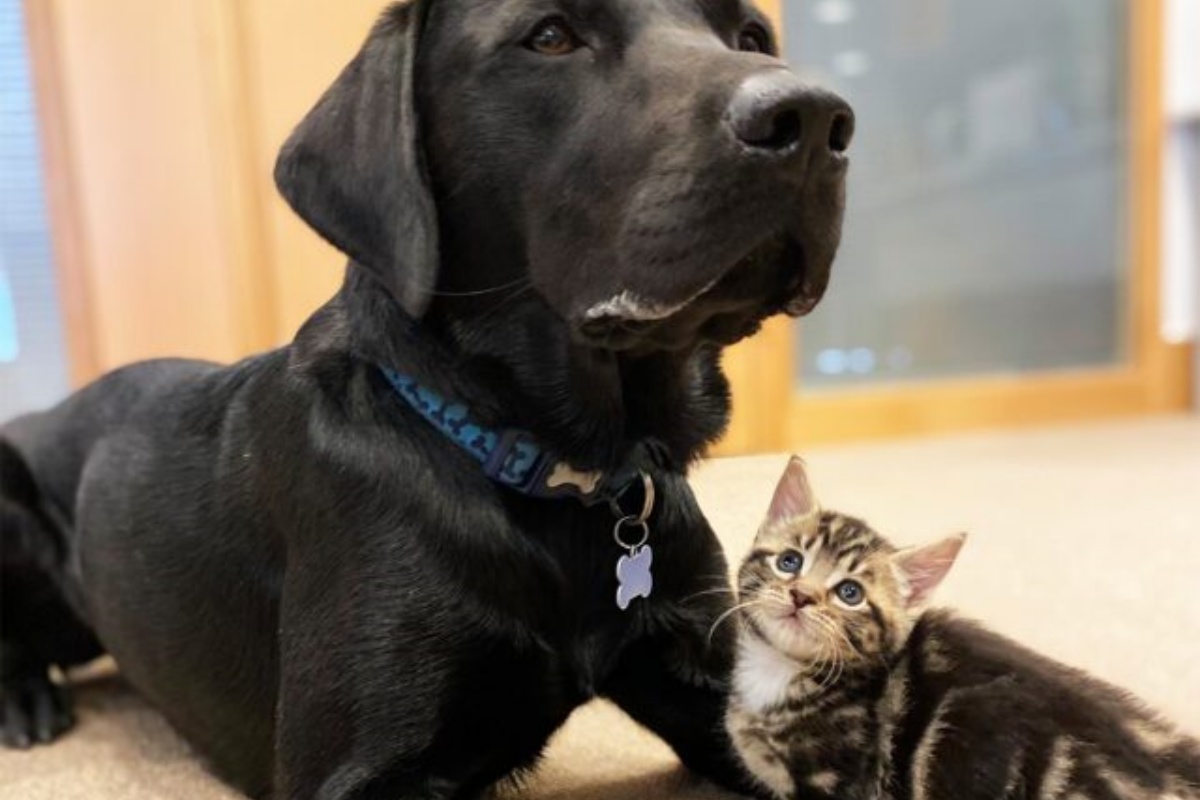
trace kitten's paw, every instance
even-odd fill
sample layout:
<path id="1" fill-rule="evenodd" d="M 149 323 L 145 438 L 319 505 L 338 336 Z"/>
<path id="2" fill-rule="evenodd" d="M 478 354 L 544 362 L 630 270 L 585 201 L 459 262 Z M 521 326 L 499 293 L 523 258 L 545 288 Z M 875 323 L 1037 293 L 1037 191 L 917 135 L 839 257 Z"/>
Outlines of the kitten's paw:
<path id="1" fill-rule="evenodd" d="M 17 749 L 27 749 L 34 745 L 48 743 L 69 729 L 74 723 L 70 701 L 64 689 L 56 685 L 46 676 L 23 676 L 5 679 L 0 688 L 0 746 Z"/>

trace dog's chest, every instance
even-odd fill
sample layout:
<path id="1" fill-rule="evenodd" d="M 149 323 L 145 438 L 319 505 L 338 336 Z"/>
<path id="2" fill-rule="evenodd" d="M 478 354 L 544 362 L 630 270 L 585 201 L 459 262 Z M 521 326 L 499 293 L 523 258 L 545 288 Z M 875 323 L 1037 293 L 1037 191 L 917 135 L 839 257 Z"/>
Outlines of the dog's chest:
<path id="1" fill-rule="evenodd" d="M 570 673 L 570 679 L 582 697 L 588 699 L 601 694 L 618 660 L 618 655 L 624 644 L 622 637 L 610 631 L 601 630 L 582 633 L 572 642 L 566 651 L 567 655 L 565 666 Z"/>
<path id="2" fill-rule="evenodd" d="M 537 604 L 546 615 L 547 650 L 561 679 L 568 681 L 586 698 L 601 693 L 633 644 L 648 636 L 676 630 L 684 619 L 697 618 L 696 627 L 708 631 L 704 621 L 719 614 L 719 594 L 703 594 L 703 577 L 722 570 L 705 568 L 714 560 L 709 537 L 697 536 L 695 528 L 679 524 L 687 516 L 677 512 L 665 515 L 671 523 L 662 523 L 657 515 L 649 520 L 647 542 L 654 550 L 644 556 L 651 581 L 633 573 L 631 549 L 618 543 L 614 535 L 617 519 L 605 508 L 584 509 L 566 504 L 552 509 L 542 506 L 542 513 L 514 519 L 527 536 L 539 542 L 549 559 L 544 574 L 546 594 Z M 691 602 L 681 614 L 683 597 L 709 598 L 715 608 L 709 617 L 698 610 L 707 603 Z M 640 536 L 626 538 L 626 544 L 639 544 Z"/>
<path id="3" fill-rule="evenodd" d="M 555 621 L 555 642 L 551 649 L 562 679 L 569 682 L 585 699 L 601 694 L 629 646 L 645 633 L 654 598 L 636 598 L 623 611 L 618 605 L 619 583 L 616 574 L 616 555 L 610 564 L 602 565 L 588 573 L 568 577 L 573 586 L 566 594 L 567 600 L 559 605 Z"/>

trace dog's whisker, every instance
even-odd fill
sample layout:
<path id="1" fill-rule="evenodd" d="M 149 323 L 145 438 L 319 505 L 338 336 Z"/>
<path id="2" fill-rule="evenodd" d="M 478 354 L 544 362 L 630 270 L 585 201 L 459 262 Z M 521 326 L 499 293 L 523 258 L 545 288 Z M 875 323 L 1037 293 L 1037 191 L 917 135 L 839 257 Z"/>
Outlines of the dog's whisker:
<path id="1" fill-rule="evenodd" d="M 464 298 L 485 296 L 519 287 L 532 287 L 532 281 L 528 278 L 521 278 L 508 283 L 478 290 L 460 291 L 450 291 L 433 289 L 429 291 L 430 296 L 448 298 Z"/>

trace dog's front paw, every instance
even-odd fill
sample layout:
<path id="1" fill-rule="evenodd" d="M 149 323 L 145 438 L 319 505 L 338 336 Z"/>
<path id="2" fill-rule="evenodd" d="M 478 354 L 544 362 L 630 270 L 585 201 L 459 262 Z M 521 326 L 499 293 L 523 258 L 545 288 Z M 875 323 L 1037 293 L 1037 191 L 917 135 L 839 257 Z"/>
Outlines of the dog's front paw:
<path id="1" fill-rule="evenodd" d="M 6 678 L 0 688 L 0 745 L 10 748 L 27 749 L 35 744 L 48 743 L 69 729 L 74 722 L 69 699 L 63 688 L 55 685 L 47 675 Z"/>

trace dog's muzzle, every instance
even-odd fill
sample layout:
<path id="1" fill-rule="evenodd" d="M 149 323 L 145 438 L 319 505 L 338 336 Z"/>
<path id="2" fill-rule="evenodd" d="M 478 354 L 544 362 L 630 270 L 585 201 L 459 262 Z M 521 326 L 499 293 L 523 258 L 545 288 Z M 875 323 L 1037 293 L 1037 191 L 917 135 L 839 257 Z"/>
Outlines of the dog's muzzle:
<path id="1" fill-rule="evenodd" d="M 810 313 L 823 298 L 840 238 L 849 147 L 856 123 L 850 106 L 836 94 L 807 85 L 788 69 L 781 67 L 755 72 L 735 89 L 722 120 L 723 132 L 737 149 L 737 167 L 755 175 L 765 175 L 778 190 L 778 203 L 744 251 L 730 259 L 698 264 L 685 281 L 673 281 L 671 296 L 657 296 L 650 289 L 626 286 L 586 307 L 576 322 L 583 338 L 603 345 L 631 338 L 672 318 L 706 298 L 723 315 L 730 311 L 719 295 L 734 286 L 743 293 L 737 299 L 748 317 L 782 312 L 797 317 Z M 744 296 L 745 285 L 752 282 L 760 289 L 757 308 Z M 769 274 L 771 281 L 758 280 L 740 273 Z"/>

